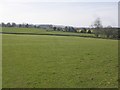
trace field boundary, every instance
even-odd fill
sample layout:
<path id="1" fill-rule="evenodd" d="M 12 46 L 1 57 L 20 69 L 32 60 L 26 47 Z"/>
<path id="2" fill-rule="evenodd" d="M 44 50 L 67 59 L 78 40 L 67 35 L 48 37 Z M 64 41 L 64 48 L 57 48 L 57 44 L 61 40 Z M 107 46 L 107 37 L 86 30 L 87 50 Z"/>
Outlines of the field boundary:
<path id="1" fill-rule="evenodd" d="M 83 37 L 96 38 L 92 36 L 85 36 L 79 35 L 67 34 L 46 34 L 34 33 L 26 33 L 18 32 L 20 33 L 12 32 L 0 32 L 2 34 L 12 34 L 25 35 L 45 35 L 58 36 L 70 36 Z"/>
<path id="2" fill-rule="evenodd" d="M 2 89 L 2 35 L 0 35 L 0 89 Z M 0 31 L 2 31 L 2 27 L 0 27 Z"/>

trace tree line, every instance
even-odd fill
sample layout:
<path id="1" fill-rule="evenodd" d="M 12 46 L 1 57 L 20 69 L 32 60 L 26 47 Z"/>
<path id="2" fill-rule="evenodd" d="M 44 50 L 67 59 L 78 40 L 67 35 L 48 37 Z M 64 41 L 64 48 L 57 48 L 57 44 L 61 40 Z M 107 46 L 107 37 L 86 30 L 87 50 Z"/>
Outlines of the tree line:
<path id="1" fill-rule="evenodd" d="M 6 23 L 6 24 L 2 22 L 0 25 L 0 26 L 5 27 L 13 27 L 26 28 L 38 28 L 47 29 L 47 31 L 52 31 L 50 30 L 57 31 L 70 32 L 74 32 L 83 33 L 91 33 L 90 29 L 88 32 L 87 31 L 87 29 L 85 28 L 81 29 L 81 31 L 79 31 L 79 28 L 76 28 L 71 26 L 67 26 L 63 27 L 50 25 L 41 25 L 27 24 L 28 23 L 24 24 L 26 23 L 21 24 L 11 23 Z"/>
<path id="2" fill-rule="evenodd" d="M 26 23 L 21 24 L 17 24 L 13 22 L 13 23 L 8 22 L 8 23 L 5 24 L 3 21 L 0 25 L 0 26 L 5 27 L 13 27 L 26 28 L 38 28 L 39 26 L 31 24 L 26 24 L 28 23 L 24 24 Z"/>
<path id="3" fill-rule="evenodd" d="M 110 25 L 106 27 L 104 27 L 103 28 L 102 23 L 100 19 L 101 18 L 97 18 L 92 26 L 93 26 L 94 30 L 94 32 L 93 32 L 95 35 L 95 37 L 107 38 L 116 39 L 120 39 L 120 28 L 110 26 Z"/>

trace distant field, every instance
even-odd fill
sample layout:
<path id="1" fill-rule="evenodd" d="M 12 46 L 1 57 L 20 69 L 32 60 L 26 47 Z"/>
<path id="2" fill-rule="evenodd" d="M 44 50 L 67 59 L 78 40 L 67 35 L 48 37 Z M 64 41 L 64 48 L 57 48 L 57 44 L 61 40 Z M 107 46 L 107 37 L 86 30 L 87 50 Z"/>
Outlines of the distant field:
<path id="1" fill-rule="evenodd" d="M 30 33 L 43 34 L 49 34 L 47 35 L 51 34 L 55 34 L 66 35 L 72 35 L 81 36 L 90 37 L 94 37 L 94 34 L 80 33 L 68 32 L 56 31 L 44 29 L 30 28 L 11 28 L 13 27 L 9 28 L 11 27 L 7 28 L 6 27 L 4 28 L 3 28 L 2 32 L 10 32 L 23 33 Z"/>
<path id="2" fill-rule="evenodd" d="M 117 88 L 118 86 L 118 42 L 117 40 L 97 39 L 92 38 L 72 37 L 63 36 L 33 35 L 27 35 L 3 34 L 2 37 L 3 41 L 2 48 L 2 52 L 3 58 L 2 56 L 3 75 L 3 80 L 2 82 L 3 88 Z M 21 29 L 22 32 L 29 32 L 29 30 L 30 29 Z M 50 32 L 42 31 L 37 31 L 36 28 L 34 32 L 39 32 L 40 33 L 44 32 L 48 33 Z M 16 30 L 15 28 L 13 29 L 10 28 L 9 30 L 17 31 Z M 4 29 L 4 31 L 9 31 L 6 29 Z M 33 32 L 31 29 L 30 32 Z M 59 32 L 57 33 L 61 33 L 63 32 Z"/>

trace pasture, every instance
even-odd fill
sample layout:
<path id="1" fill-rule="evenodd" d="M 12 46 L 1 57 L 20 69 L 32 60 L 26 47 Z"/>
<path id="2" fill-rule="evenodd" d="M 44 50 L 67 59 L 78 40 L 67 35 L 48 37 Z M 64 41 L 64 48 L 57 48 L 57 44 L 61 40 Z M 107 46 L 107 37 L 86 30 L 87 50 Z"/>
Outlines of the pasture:
<path id="1" fill-rule="evenodd" d="M 23 35 L 7 34 L 3 34 L 2 37 L 2 71 L 3 69 L 2 75 L 3 73 L 2 86 L 4 88 L 117 88 L 118 86 L 118 41 L 116 40 L 103 39 L 87 38 L 68 36 L 61 36 L 39 35 Z M 47 33 L 53 33 L 51 32 L 33 30 L 34 32 Z M 65 33 L 63 32 L 53 32 L 56 33 Z M 25 30 L 22 29 L 24 32 Z M 31 30 L 28 31 L 31 32 Z"/>

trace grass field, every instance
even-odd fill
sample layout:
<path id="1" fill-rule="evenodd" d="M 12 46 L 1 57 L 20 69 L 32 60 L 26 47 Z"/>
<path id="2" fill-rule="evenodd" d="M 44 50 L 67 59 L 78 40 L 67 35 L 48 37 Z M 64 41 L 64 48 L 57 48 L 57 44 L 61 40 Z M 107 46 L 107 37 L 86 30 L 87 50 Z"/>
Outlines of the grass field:
<path id="1" fill-rule="evenodd" d="M 2 46 L 2 58 L 3 78 L 2 82 L 3 88 L 57 88 L 117 88 L 118 86 L 118 41 L 116 40 L 98 39 L 92 38 L 72 37 L 63 36 L 33 35 L 11 35 L 6 34 L 2 35 L 2 37 L 3 41 Z"/>

